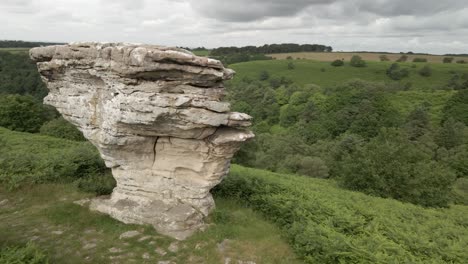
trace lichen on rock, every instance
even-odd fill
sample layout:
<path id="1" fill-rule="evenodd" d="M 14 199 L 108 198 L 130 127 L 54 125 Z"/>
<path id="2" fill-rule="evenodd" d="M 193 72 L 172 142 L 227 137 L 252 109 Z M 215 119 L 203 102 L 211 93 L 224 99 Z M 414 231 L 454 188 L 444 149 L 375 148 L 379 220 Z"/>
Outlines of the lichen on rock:
<path id="1" fill-rule="evenodd" d="M 96 147 L 118 183 L 110 198 L 96 198 L 90 204 L 91 209 L 103 212 L 125 223 L 151 224 L 161 233 L 183 240 L 204 225 L 203 220 L 215 206 L 210 190 L 227 175 L 231 159 L 242 143 L 255 135 L 244 128 L 250 126 L 251 117 L 245 114 L 230 112 L 229 103 L 222 101 L 224 94 L 223 81 L 233 77 L 234 71 L 225 68 L 220 61 L 196 56 L 186 50 L 160 46 L 117 43 L 76 43 L 67 45 L 51 46 L 30 49 L 30 57 L 36 62 L 40 73 L 49 90 L 44 102 L 55 107 L 67 120 L 79 128 L 90 142 Z"/>

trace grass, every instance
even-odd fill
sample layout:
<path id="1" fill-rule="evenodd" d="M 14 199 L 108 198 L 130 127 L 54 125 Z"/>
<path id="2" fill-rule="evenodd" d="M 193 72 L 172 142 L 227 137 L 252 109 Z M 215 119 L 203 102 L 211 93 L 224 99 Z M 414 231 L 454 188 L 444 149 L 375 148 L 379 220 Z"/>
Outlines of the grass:
<path id="1" fill-rule="evenodd" d="M 191 52 L 198 56 L 209 56 L 209 55 L 211 51 L 209 50 L 196 50 Z"/>
<path id="2" fill-rule="evenodd" d="M 289 78 L 299 85 L 315 84 L 324 87 L 333 86 L 354 78 L 370 81 L 378 81 L 394 83 L 399 83 L 391 79 L 386 75 L 386 71 L 392 62 L 367 62 L 368 66 L 362 68 L 352 67 L 347 63 L 341 67 L 333 67 L 327 62 L 323 62 L 308 60 L 267 60 L 265 61 L 254 61 L 228 65 L 237 72 L 237 76 L 235 80 L 245 77 L 258 79 L 261 72 L 265 71 L 269 72 L 271 77 L 279 77 L 283 76 Z M 402 63 L 402 68 L 407 68 L 410 72 L 410 76 L 401 81 L 402 84 L 411 83 L 411 88 L 418 90 L 426 90 L 439 89 L 446 85 L 453 75 L 451 72 L 468 73 L 468 64 L 430 64 L 433 70 L 432 76 L 428 77 L 423 77 L 418 74 L 418 70 L 424 66 L 424 63 Z M 290 62 L 294 63 L 295 69 L 289 71 L 288 66 Z M 416 64 L 416 68 L 411 67 Z"/>
<path id="3" fill-rule="evenodd" d="M 0 246 L 20 245 L 32 241 L 48 255 L 52 263 L 153 263 L 160 260 L 170 260 L 179 263 L 224 263 L 224 259 L 229 257 L 233 260 L 252 261 L 259 263 L 284 263 L 283 260 L 289 263 L 299 263 L 291 249 L 282 238 L 278 229 L 251 210 L 241 206 L 231 199 L 216 198 L 217 208 L 213 215 L 217 218 L 208 219 L 212 223 L 205 232 L 198 233 L 189 239 L 179 243 L 180 250 L 176 253 L 169 252 L 168 247 L 174 240 L 156 233 L 152 227 L 123 224 L 107 216 L 89 210 L 72 202 L 93 196 L 82 192 L 70 185 L 64 184 L 44 184 L 24 187 L 11 192 L 0 187 L 0 201 L 8 200 L 0 209 Z M 120 234 L 131 230 L 138 230 L 142 235 L 128 239 L 119 239 Z M 224 251 L 218 250 L 218 245 L 227 238 L 229 242 Z M 164 249 L 168 254 L 162 257 L 154 251 L 158 248 Z M 110 248 L 115 248 L 122 252 L 111 252 Z M 149 255 L 149 259 L 142 258 L 145 253 Z M 138 240 L 147 237 L 143 242 Z"/>
<path id="4" fill-rule="evenodd" d="M 341 189 L 333 181 L 299 176 L 274 173 L 262 170 L 233 166 L 231 173 L 215 191 L 218 196 L 234 198 L 261 212 L 272 221 L 276 222 L 287 236 L 296 252 L 309 263 L 465 263 L 468 259 L 468 206 L 456 205 L 443 209 L 430 209 L 390 199 L 384 199 Z M 457 187 L 460 192 L 466 187 L 466 183 Z"/>
<path id="5" fill-rule="evenodd" d="M 291 57 L 294 59 L 306 59 L 313 60 L 330 62 L 338 59 L 339 60 L 343 59 L 348 62 L 352 56 L 357 55 L 361 56 L 364 60 L 373 61 L 380 61 L 380 56 L 383 55 L 387 56 L 389 60 L 394 62 L 400 58 L 404 54 L 396 53 L 389 53 L 391 54 L 383 53 L 377 53 L 355 52 L 303 52 L 299 53 L 289 53 L 269 54 L 267 55 L 277 59 L 285 59 Z M 417 55 L 405 54 L 408 58 L 408 62 L 412 62 L 414 58 L 425 58 L 428 62 L 437 63 L 442 63 L 444 57 L 451 57 L 453 56 L 430 55 Z M 468 62 L 468 57 L 453 57 L 454 59 L 453 63 L 458 60 L 464 60 Z"/>
<path id="6" fill-rule="evenodd" d="M 0 48 L 0 52 L 3 51 L 9 52 L 12 53 L 26 53 L 28 52 L 30 48 Z"/>
<path id="7" fill-rule="evenodd" d="M 290 263 L 300 263 L 290 247 L 282 236 L 280 230 L 251 209 L 239 205 L 233 198 L 216 198 L 217 208 L 206 222 L 211 223 L 205 231 L 196 234 L 185 241 L 179 243 L 180 250 L 174 254 L 167 249 L 174 240 L 159 234 L 150 226 L 126 225 L 100 213 L 92 212 L 87 208 L 77 205 L 74 201 L 95 197 L 94 193 L 82 191 L 75 177 L 56 177 L 69 162 L 66 153 L 81 150 L 84 146 L 88 151 L 84 152 L 84 156 L 94 158 L 95 149 L 90 146 L 88 142 L 78 142 L 34 134 L 10 131 L 0 127 L 0 196 L 0 247 L 10 247 L 23 246 L 32 241 L 49 256 L 51 263 L 151 263 L 157 261 L 169 260 L 178 263 L 223 263 L 227 257 L 235 263 L 239 261 L 254 261 L 258 263 L 282 263 L 283 259 Z M 28 155 L 26 159 L 15 159 L 14 167 L 28 166 L 33 173 L 29 173 L 23 178 L 24 169 L 19 170 L 3 165 L 11 163 L 1 163 L 11 155 L 16 157 Z M 124 240 L 119 239 L 120 234 L 134 229 L 142 233 L 138 237 Z M 9 189 L 11 179 L 21 178 L 13 189 Z M 86 185 L 102 185 L 94 177 Z M 154 251 L 161 247 L 168 255 L 162 256 Z M 219 250 L 217 246 L 225 240 L 225 249 Z M 112 247 L 122 252 L 111 252 Z M 76 159 L 75 162 L 80 163 L 85 160 Z M 138 240 L 147 237 L 143 242 Z M 30 164 L 28 160 L 36 161 Z M 62 165 L 57 171 L 57 165 Z M 12 175 L 18 172 L 22 175 Z"/>

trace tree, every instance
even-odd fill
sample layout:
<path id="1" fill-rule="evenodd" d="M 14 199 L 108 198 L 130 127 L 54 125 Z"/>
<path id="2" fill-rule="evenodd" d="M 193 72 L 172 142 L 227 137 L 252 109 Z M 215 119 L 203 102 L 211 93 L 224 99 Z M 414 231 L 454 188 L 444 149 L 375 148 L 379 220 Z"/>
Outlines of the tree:
<path id="1" fill-rule="evenodd" d="M 431 160 L 434 154 L 418 148 L 418 145 L 414 144 L 408 140 L 406 135 L 395 129 L 384 129 L 378 136 L 343 159 L 338 166 L 339 180 L 342 185 L 350 189 L 364 192 L 370 194 L 388 198 L 392 198 L 425 206 L 447 206 L 451 199 L 451 187 L 455 179 L 455 174 L 447 165 Z"/>
<path id="2" fill-rule="evenodd" d="M 427 58 L 414 58 L 413 61 L 414 62 L 416 63 L 427 62 Z"/>
<path id="3" fill-rule="evenodd" d="M 401 69 L 400 65 L 398 63 L 394 63 L 387 69 L 386 73 L 391 79 L 396 80 L 400 80 L 404 78 L 408 77 L 409 73 L 410 72 L 406 69 Z"/>
<path id="4" fill-rule="evenodd" d="M 336 59 L 338 60 L 335 60 L 330 64 L 335 67 L 339 67 L 344 65 L 344 62 L 342 60 Z"/>
<path id="5" fill-rule="evenodd" d="M 406 62 L 408 58 L 408 56 L 407 55 L 403 55 L 396 61 L 399 62 Z"/>
<path id="6" fill-rule="evenodd" d="M 32 132 L 30 133 L 38 132 L 43 123 L 48 120 L 48 112 L 46 108 L 32 97 L 31 96 L 11 95 L 0 96 L 0 125 L 9 129 L 24 132 Z"/>
<path id="7" fill-rule="evenodd" d="M 298 169 L 297 173 L 317 178 L 328 178 L 329 176 L 329 170 L 326 164 L 321 158 L 317 157 L 307 157 L 309 156 L 301 158 L 299 165 L 299 169 Z"/>
<path id="8" fill-rule="evenodd" d="M 380 57 L 379 55 L 380 61 L 384 62 L 382 61 L 389 61 L 390 59 L 385 55 L 380 55 Z"/>
<path id="9" fill-rule="evenodd" d="M 270 77 L 270 75 L 268 71 L 263 70 L 263 71 L 260 72 L 259 79 L 262 81 L 268 80 Z"/>
<path id="10" fill-rule="evenodd" d="M 454 59 L 453 57 L 444 57 L 443 62 L 444 63 L 452 63 Z"/>
<path id="11" fill-rule="evenodd" d="M 416 140 L 425 134 L 429 131 L 430 131 L 430 118 L 426 107 L 421 105 L 414 109 L 409 115 L 406 122 L 405 127 L 407 133 L 410 140 Z"/>
<path id="12" fill-rule="evenodd" d="M 352 57 L 350 61 L 350 65 L 354 67 L 364 67 L 366 66 L 366 62 L 362 59 L 363 58 L 357 55 L 355 55 L 353 56 Z"/>
<path id="13" fill-rule="evenodd" d="M 419 74 L 424 77 L 428 77 L 432 75 L 432 68 L 428 65 L 426 65 L 419 70 Z"/>
<path id="14" fill-rule="evenodd" d="M 465 139 L 465 126 L 463 123 L 455 121 L 453 118 L 449 118 L 449 119 L 445 121 L 435 136 L 435 140 L 438 145 L 447 149 L 450 149 L 459 146 L 463 144 Z"/>
<path id="15" fill-rule="evenodd" d="M 73 125 L 61 117 L 47 122 L 40 128 L 40 133 L 45 135 L 72 140 L 80 141 L 84 141 L 85 139 L 82 133 Z"/>
<path id="16" fill-rule="evenodd" d="M 467 126 L 468 126 L 468 89 L 463 89 L 465 90 L 460 90 L 453 95 L 447 102 L 443 110 L 443 120 L 445 121 L 452 118 L 457 121 L 461 122 Z"/>

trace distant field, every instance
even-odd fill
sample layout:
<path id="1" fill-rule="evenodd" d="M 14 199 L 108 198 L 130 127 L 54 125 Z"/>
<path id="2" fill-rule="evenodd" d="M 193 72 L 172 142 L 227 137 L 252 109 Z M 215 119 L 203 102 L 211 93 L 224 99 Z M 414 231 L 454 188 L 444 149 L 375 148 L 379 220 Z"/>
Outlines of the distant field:
<path id="1" fill-rule="evenodd" d="M 29 48 L 0 48 L 0 52 L 3 51 L 5 51 L 13 53 L 21 53 L 28 52 L 29 50 Z"/>
<path id="2" fill-rule="evenodd" d="M 441 63 L 430 64 L 433 70 L 432 76 L 428 77 L 423 77 L 418 74 L 418 70 L 426 64 L 424 63 L 401 63 L 401 66 L 407 68 L 410 72 L 410 76 L 400 81 L 395 81 L 389 78 L 386 74 L 386 70 L 391 64 L 391 62 L 368 62 L 368 66 L 363 68 L 358 68 L 347 65 L 340 67 L 332 67 L 329 62 L 321 62 L 309 60 L 294 60 L 295 69 L 289 70 L 287 66 L 290 60 L 270 60 L 268 61 L 254 61 L 228 65 L 237 72 L 233 82 L 239 81 L 246 77 L 254 79 L 258 79 L 261 72 L 266 71 L 270 74 L 270 78 L 286 77 L 301 85 L 315 84 L 325 88 L 340 84 L 349 80 L 356 79 L 360 79 L 370 81 L 393 83 L 411 84 L 410 90 L 397 92 L 390 95 L 390 99 L 392 103 L 400 112 L 404 117 L 413 110 L 415 106 L 427 101 L 432 105 L 430 112 L 431 119 L 435 124 L 440 122 L 442 108 L 455 91 L 451 90 L 440 90 L 440 88 L 445 86 L 455 73 L 468 73 L 468 64 L 439 64 Z M 416 64 L 416 68 L 412 67 Z"/>
<path id="3" fill-rule="evenodd" d="M 330 62 L 338 59 L 348 61 L 350 60 L 352 56 L 357 55 L 361 56 L 364 60 L 373 61 L 380 61 L 379 55 L 386 55 L 391 61 L 395 61 L 399 59 L 403 54 L 395 53 L 390 54 L 378 53 L 370 53 L 348 52 L 304 52 L 302 53 L 291 53 L 269 54 L 267 55 L 274 58 L 279 59 L 286 59 L 287 57 L 291 57 L 294 59 L 305 59 L 321 61 Z M 428 62 L 437 63 L 442 63 L 444 58 L 450 56 L 430 55 L 416 55 L 404 54 L 408 56 L 408 62 L 412 62 L 414 58 L 426 58 Z M 454 58 L 453 64 L 458 60 L 464 60 L 468 62 L 468 57 L 458 57 L 458 56 Z"/>
<path id="4" fill-rule="evenodd" d="M 254 61 L 228 65 L 237 72 L 237 76 L 234 81 L 239 80 L 244 77 L 259 79 L 259 74 L 263 71 L 267 71 L 271 77 L 279 77 L 283 76 L 291 79 L 296 83 L 301 85 L 314 84 L 324 87 L 335 85 L 351 79 L 357 78 L 370 81 L 380 81 L 397 83 L 399 81 L 394 81 L 386 75 L 386 71 L 392 62 L 368 62 L 368 66 L 363 68 L 352 67 L 347 64 L 342 67 L 332 67 L 329 62 L 320 62 L 309 60 L 294 60 L 295 69 L 289 70 L 287 66 L 290 60 L 266 60 L 264 61 Z M 454 72 L 461 73 L 468 73 L 468 64 L 431 64 L 433 71 L 432 77 L 423 77 L 418 74 L 418 70 L 426 64 L 424 63 L 401 63 L 401 66 L 407 68 L 410 72 L 410 76 L 400 81 L 403 83 L 411 83 L 411 89 L 425 90 L 438 89 L 446 84 L 453 75 Z"/>

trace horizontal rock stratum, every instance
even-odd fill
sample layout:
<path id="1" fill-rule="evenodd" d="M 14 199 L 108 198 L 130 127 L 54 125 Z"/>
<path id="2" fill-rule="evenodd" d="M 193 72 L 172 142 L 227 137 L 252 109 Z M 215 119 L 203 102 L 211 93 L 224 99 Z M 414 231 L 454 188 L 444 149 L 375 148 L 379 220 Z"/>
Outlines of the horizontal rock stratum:
<path id="1" fill-rule="evenodd" d="M 95 145 L 116 179 L 117 185 L 110 198 L 100 198 L 92 201 L 91 209 L 103 212 L 125 223 L 151 224 L 161 233 L 183 240 L 204 225 L 203 220 L 215 206 L 210 190 L 227 175 L 231 159 L 242 143 L 255 135 L 245 128 L 250 126 L 251 117 L 246 114 L 231 112 L 229 103 L 222 101 L 224 94 L 223 81 L 233 77 L 234 72 L 223 67 L 222 63 L 216 60 L 196 56 L 186 50 L 161 46 L 114 43 L 77 43 L 66 45 L 41 47 L 30 50 L 30 57 L 37 62 L 38 69 L 49 90 L 44 102 L 57 108 L 64 118 L 79 128 L 87 139 Z"/>

